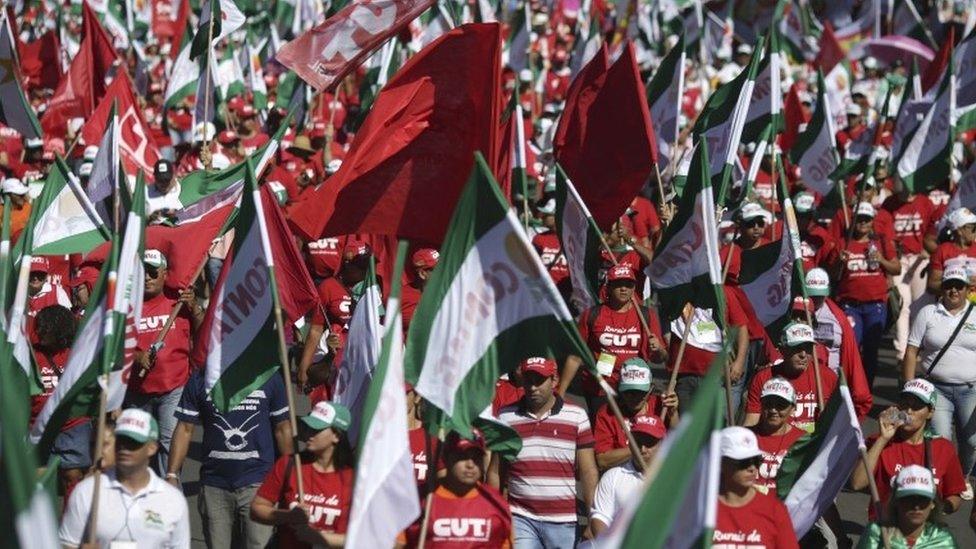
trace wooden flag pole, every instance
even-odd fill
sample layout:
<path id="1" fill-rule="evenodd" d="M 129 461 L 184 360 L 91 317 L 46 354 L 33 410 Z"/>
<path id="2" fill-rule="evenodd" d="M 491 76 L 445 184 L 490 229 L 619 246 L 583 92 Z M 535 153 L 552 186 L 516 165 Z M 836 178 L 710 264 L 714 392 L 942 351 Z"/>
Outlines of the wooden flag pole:
<path id="1" fill-rule="evenodd" d="M 210 149 L 210 141 L 208 135 L 207 127 L 209 116 L 210 96 L 211 92 L 210 87 L 211 79 L 213 72 L 212 62 L 213 34 L 214 21 L 212 12 L 208 24 L 207 54 L 207 73 L 204 83 L 203 130 L 203 147 L 201 151 L 200 158 L 206 170 L 210 170 L 212 166 L 212 152 Z"/>
<path id="2" fill-rule="evenodd" d="M 100 392 L 95 444 L 95 454 L 93 460 L 92 472 L 94 472 L 93 491 L 87 527 L 88 535 L 88 544 L 96 544 L 98 512 L 100 502 L 100 497 L 103 450 L 105 435 L 105 422 L 107 403 L 107 388 L 110 377 L 106 374 L 101 374 L 99 378 Z"/>
<path id="3" fill-rule="evenodd" d="M 686 348 L 692 322 L 694 315 L 694 307 L 685 319 L 684 310 L 682 316 L 685 324 L 681 341 L 676 355 L 667 390 L 669 394 L 674 392 L 681 363 Z M 686 303 L 685 308 L 687 309 L 690 303 Z"/>
<path id="4" fill-rule="evenodd" d="M 417 549 L 424 549 L 426 542 L 427 534 L 432 506 L 433 496 L 435 488 L 430 485 L 425 500 Z M 436 456 L 434 462 L 436 469 L 436 464 L 439 463 L 443 454 L 445 435 L 445 428 L 441 426 L 438 433 L 438 438 L 439 442 Z M 428 480 L 437 475 L 428 475 Z"/>
<path id="5" fill-rule="evenodd" d="M 291 380 L 290 365 L 288 360 L 287 349 L 285 340 L 283 318 L 279 299 L 275 294 L 274 305 L 274 312 L 278 344 L 279 358 L 284 377 L 287 402 L 289 410 L 289 420 L 292 432 L 292 450 L 294 459 L 299 503 L 304 503 L 304 488 L 300 454 L 298 450 L 298 428 L 295 407 L 294 389 Z M 268 270 L 274 270 L 272 265 Z"/>
<path id="6" fill-rule="evenodd" d="M 663 213 L 667 205 L 663 184 L 662 176 L 657 162 L 654 162 L 654 168 L 657 180 L 659 196 L 659 201 Z M 665 228 L 668 226 L 670 219 L 662 219 Z"/>

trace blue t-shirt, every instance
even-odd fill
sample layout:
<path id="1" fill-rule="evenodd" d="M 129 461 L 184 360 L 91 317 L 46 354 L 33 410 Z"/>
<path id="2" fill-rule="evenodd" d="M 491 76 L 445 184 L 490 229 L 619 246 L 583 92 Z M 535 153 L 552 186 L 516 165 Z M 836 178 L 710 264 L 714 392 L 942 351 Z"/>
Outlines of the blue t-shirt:
<path id="1" fill-rule="evenodd" d="M 230 490 L 261 483 L 275 461 L 276 449 L 274 426 L 288 419 L 287 397 L 281 375 L 274 375 L 260 388 L 255 390 L 236 407 L 225 414 L 220 414 L 206 393 L 201 369 L 192 374 L 184 388 L 175 416 L 180 421 L 203 425 L 203 456 L 201 468 L 201 482 L 205 485 Z"/>

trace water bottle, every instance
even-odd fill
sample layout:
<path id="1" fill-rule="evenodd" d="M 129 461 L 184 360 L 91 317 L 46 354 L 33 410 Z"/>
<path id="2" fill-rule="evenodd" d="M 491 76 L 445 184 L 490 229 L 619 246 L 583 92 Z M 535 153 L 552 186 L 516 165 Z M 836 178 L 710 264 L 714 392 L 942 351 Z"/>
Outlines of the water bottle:
<path id="1" fill-rule="evenodd" d="M 874 258 L 874 254 L 879 250 L 872 239 L 869 243 L 867 250 L 867 265 L 869 270 L 872 271 L 878 270 L 879 266 L 879 261 Z"/>

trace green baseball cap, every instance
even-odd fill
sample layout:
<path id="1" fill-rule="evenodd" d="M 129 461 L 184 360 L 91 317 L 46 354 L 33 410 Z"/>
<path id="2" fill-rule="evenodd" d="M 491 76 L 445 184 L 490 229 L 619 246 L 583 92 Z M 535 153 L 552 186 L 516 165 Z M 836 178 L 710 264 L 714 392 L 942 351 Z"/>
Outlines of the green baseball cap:
<path id="1" fill-rule="evenodd" d="M 621 369 L 620 376 L 620 381 L 618 387 L 618 392 L 631 391 L 636 391 L 649 392 L 651 388 L 651 382 L 652 378 L 650 366 L 642 359 L 638 357 L 634 357 L 625 361 Z"/>
<path id="2" fill-rule="evenodd" d="M 930 499 L 934 499 L 936 495 L 935 481 L 932 472 L 928 469 L 919 465 L 908 465 L 901 468 L 893 481 L 894 493 L 894 497 L 898 499 L 903 497 L 916 495 L 925 497 Z"/>
<path id="3" fill-rule="evenodd" d="M 344 406 L 340 404 L 327 401 L 321 401 L 314 406 L 310 414 L 301 418 L 306 425 L 316 431 L 320 431 L 329 428 L 334 428 L 345 432 L 349 428 L 351 421 L 351 415 L 349 410 Z"/>
<path id="4" fill-rule="evenodd" d="M 140 443 L 145 443 L 151 440 L 154 441 L 158 440 L 159 432 L 158 424 L 154 417 L 149 413 L 143 410 L 136 408 L 130 408 L 122 411 L 116 422 L 115 431 L 115 437 L 126 437 Z"/>

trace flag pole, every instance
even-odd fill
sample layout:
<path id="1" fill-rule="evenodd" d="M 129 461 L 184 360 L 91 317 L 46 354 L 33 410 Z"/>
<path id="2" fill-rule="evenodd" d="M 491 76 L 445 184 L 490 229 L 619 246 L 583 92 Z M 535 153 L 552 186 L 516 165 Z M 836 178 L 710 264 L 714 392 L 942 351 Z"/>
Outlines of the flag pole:
<path id="1" fill-rule="evenodd" d="M 667 204 L 666 202 L 663 184 L 662 175 L 659 167 L 657 162 L 654 162 L 654 168 L 656 176 L 659 195 L 659 200 L 662 211 L 663 212 Z M 669 223 L 669 219 L 662 219 L 665 228 Z"/>
<path id="2" fill-rule="evenodd" d="M 417 547 L 419 549 L 424 549 L 427 536 L 427 532 L 432 506 L 433 496 L 435 489 L 433 486 L 428 486 L 429 489 L 425 499 L 424 511 L 422 516 L 420 534 Z M 445 429 L 440 425 L 438 433 L 438 441 L 439 441 L 437 453 L 434 462 L 436 469 L 436 465 L 440 460 L 443 453 L 445 435 Z M 428 484 L 436 484 L 433 479 L 437 476 L 428 474 Z"/>
<path id="3" fill-rule="evenodd" d="M 212 153 L 210 149 L 210 141 L 208 137 L 207 126 L 209 116 L 210 96 L 211 92 L 210 88 L 213 66 L 212 68 L 213 31 L 214 25 L 213 12 L 208 22 L 207 57 L 207 74 L 204 82 L 203 131 L 203 146 L 200 157 L 206 170 L 210 170 L 212 166 Z"/>
<path id="4" fill-rule="evenodd" d="M 99 376 L 100 395 L 95 443 L 95 454 L 93 460 L 92 472 L 94 472 L 93 491 L 87 527 L 88 533 L 88 544 L 95 544 L 96 540 L 102 469 L 103 448 L 105 436 L 105 422 L 107 403 L 107 386 L 110 378 L 106 372 Z"/>
<path id="5" fill-rule="evenodd" d="M 682 337 L 671 374 L 668 386 L 667 392 L 670 393 L 674 392 L 681 363 L 685 350 L 690 332 L 692 317 L 693 319 L 693 307 L 691 312 L 686 319 L 683 310 L 682 317 L 685 323 Z M 685 305 L 686 309 L 690 304 L 690 302 Z"/>

